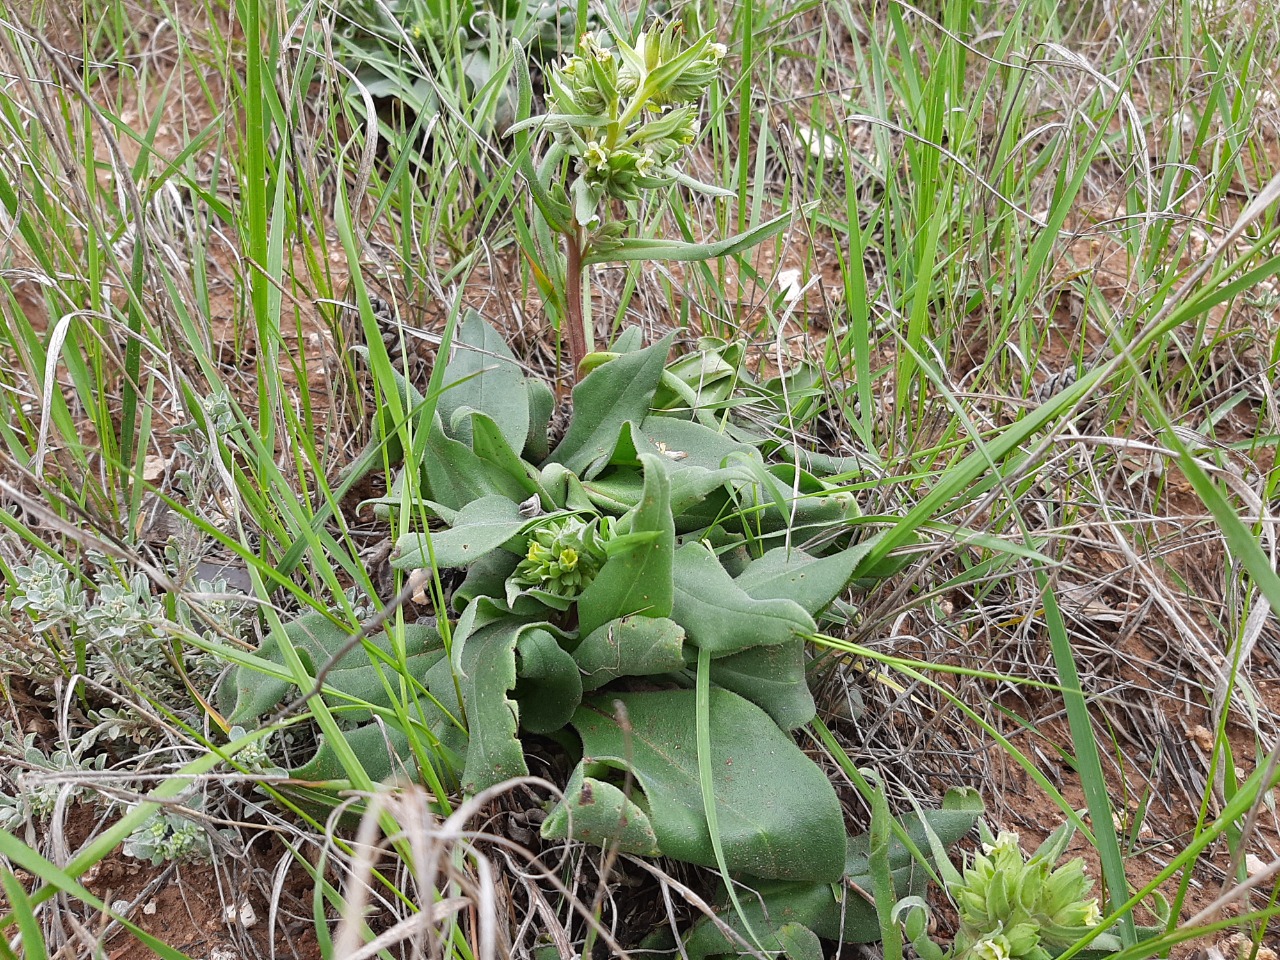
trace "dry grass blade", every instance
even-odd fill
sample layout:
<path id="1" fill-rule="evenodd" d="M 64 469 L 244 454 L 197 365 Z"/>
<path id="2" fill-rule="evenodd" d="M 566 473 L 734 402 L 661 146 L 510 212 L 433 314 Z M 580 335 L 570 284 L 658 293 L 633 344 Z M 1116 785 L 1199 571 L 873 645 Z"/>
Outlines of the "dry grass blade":
<path id="1" fill-rule="evenodd" d="M 453 937 L 465 936 L 481 960 L 511 956 L 512 944 L 505 924 L 498 922 L 508 909 L 510 894 L 505 892 L 485 847 L 525 860 L 533 871 L 516 875 L 536 913 L 544 913 L 548 903 L 539 885 L 548 884 L 618 957 L 629 956 L 610 931 L 601 925 L 589 904 L 583 903 L 530 851 L 500 835 L 465 829 L 506 793 L 528 787 L 559 793 L 551 783 L 537 778 L 524 778 L 493 787 L 467 800 L 445 819 L 432 811 L 432 798 L 417 785 L 407 784 L 365 798 L 367 802 L 354 842 L 345 895 L 346 902 L 334 941 L 335 956 L 368 957 L 399 943 L 413 943 L 433 957 L 449 955 Z M 393 847 L 413 889 L 414 911 L 368 941 L 367 910 L 375 868 Z M 568 936 L 561 928 L 558 939 L 567 946 Z M 458 915 L 470 918 L 465 925 Z"/>

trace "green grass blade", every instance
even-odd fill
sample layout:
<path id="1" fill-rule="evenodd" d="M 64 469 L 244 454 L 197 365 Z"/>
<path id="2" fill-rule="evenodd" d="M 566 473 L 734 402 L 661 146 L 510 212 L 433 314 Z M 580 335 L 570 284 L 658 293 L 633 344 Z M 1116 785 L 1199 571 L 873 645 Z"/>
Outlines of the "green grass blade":
<path id="1" fill-rule="evenodd" d="M 1036 576 L 1044 604 L 1046 624 L 1066 710 L 1075 756 L 1076 767 L 1094 828 L 1094 845 L 1099 854 L 1111 911 L 1119 915 L 1120 937 L 1126 947 L 1131 947 L 1138 941 L 1131 912 L 1119 910 L 1127 896 L 1128 886 L 1123 857 L 1112 814 L 1112 807 L 1086 699 L 1082 690 L 1066 624 L 1047 576 L 1041 570 Z"/>
<path id="2" fill-rule="evenodd" d="M 726 864 L 719 828 L 714 791 L 714 781 L 710 735 L 710 674 L 711 656 L 709 647 L 700 647 L 698 655 L 698 665 L 696 681 L 696 728 L 699 780 L 705 814 L 714 855 L 731 903 L 742 922 L 748 938 L 760 948 L 760 940 L 747 918 L 737 894 L 734 882 Z"/>
<path id="3" fill-rule="evenodd" d="M 8 869 L 0 868 L 0 883 L 9 907 L 10 913 L 14 918 L 21 936 L 24 955 L 28 960 L 47 960 L 48 956 L 39 922 L 24 889 L 13 873 Z"/>

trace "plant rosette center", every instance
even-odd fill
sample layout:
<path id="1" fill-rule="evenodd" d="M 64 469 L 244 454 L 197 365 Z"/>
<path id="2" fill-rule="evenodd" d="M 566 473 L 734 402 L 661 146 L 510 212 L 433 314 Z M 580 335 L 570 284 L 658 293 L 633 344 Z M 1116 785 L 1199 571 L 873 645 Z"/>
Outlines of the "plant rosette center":
<path id="1" fill-rule="evenodd" d="M 532 596 L 558 609 L 566 609 L 568 601 L 575 599 L 595 578 L 607 559 L 606 544 L 612 534 L 613 518 L 597 516 L 588 521 L 575 517 L 552 519 L 532 531 L 524 557 L 506 582 L 508 603 L 514 603 L 515 598 L 524 595 Z"/>

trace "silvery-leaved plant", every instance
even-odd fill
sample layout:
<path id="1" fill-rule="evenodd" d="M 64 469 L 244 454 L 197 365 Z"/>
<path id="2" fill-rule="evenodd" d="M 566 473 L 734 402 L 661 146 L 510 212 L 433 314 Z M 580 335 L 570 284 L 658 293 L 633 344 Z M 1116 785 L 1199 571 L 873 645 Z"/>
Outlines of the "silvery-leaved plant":
<path id="1" fill-rule="evenodd" d="M 43 632 L 76 619 L 85 611 L 86 600 L 82 586 L 66 565 L 53 562 L 45 555 L 36 555 L 25 565 L 13 567 L 13 583 L 15 594 L 9 604 L 10 610 L 25 612 L 30 619 L 32 627 L 38 632 Z"/>
<path id="2" fill-rule="evenodd" d="M 0 777 L 0 829 L 13 830 L 46 818 L 54 811 L 60 795 L 68 805 L 89 795 L 88 790 L 75 781 L 74 774 L 103 770 L 107 758 L 104 754 L 86 758 L 87 744 L 78 744 L 71 749 L 57 749 L 47 753 L 36 744 L 36 735 L 31 732 L 20 738 L 12 724 L 6 721 L 0 728 L 0 747 L 9 757 L 0 756 L 5 761 L 0 766 L 5 771 Z M 67 779 L 60 778 L 60 773 L 74 775 Z"/>
<path id="3" fill-rule="evenodd" d="M 210 832 L 204 825 L 188 817 L 159 808 L 155 810 L 123 841 L 122 850 L 128 856 L 148 861 L 156 866 L 168 861 L 206 860 L 211 853 Z M 203 797 L 197 796 L 187 805 L 198 812 L 203 806 Z M 234 839 L 234 830 L 219 830 L 225 838 Z"/>
<path id="4" fill-rule="evenodd" d="M 0 649 L 0 667 L 26 675 L 41 683 L 77 674 L 88 679 L 89 717 L 96 724 L 107 723 L 93 736 L 113 735 L 123 727 L 120 715 L 98 715 L 98 708 L 126 709 L 113 699 L 123 695 L 125 703 L 136 696 L 167 704 L 190 684 L 210 683 L 220 668 L 217 658 L 191 645 L 181 648 L 181 670 L 175 667 L 173 637 L 180 627 L 169 621 L 162 602 L 153 592 L 145 574 L 118 570 L 105 558 L 91 553 L 81 557 L 81 566 L 97 569 L 91 579 L 40 554 L 15 567 L 7 601 L 0 608 L 0 616 L 8 615 L 19 628 L 37 636 L 40 644 L 23 644 L 21 657 Z M 178 604 L 184 618 L 190 620 L 182 604 Z M 236 626 L 227 614 L 226 627 Z M 202 583 L 201 589 L 215 586 Z"/>
<path id="5" fill-rule="evenodd" d="M 583 375 L 582 363 L 596 345 L 583 288 L 591 265 L 609 261 L 706 260 L 739 252 L 781 231 L 791 219 L 791 212 L 716 243 L 696 243 L 626 235 L 641 203 L 664 203 L 677 187 L 730 198 L 733 192 L 695 180 L 680 168 L 698 139 L 700 101 L 719 79 L 729 49 L 708 32 L 690 40 L 681 26 L 651 24 L 643 28 L 610 28 L 582 32 L 575 49 L 549 71 L 545 114 L 531 117 L 532 88 L 525 56 L 517 51 L 518 120 L 508 131 L 515 137 L 516 161 L 535 203 L 535 229 L 526 233 L 528 255 L 541 291 L 560 317 L 575 376 Z M 563 242 L 563 258 L 545 242 L 557 234 Z"/>
<path id="6" fill-rule="evenodd" d="M 164 611 L 160 600 L 151 593 L 150 583 L 145 574 L 138 573 L 125 582 L 107 572 L 94 579 L 97 590 L 95 601 L 84 610 L 80 627 L 113 650 L 122 650 L 135 642 L 154 635 L 156 625 L 164 621 Z"/>

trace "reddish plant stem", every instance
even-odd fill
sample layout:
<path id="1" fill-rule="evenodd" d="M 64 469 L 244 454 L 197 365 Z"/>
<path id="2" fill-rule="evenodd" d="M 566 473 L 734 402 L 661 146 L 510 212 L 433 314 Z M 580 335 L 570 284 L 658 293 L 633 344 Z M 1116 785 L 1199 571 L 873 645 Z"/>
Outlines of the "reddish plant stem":
<path id="1" fill-rule="evenodd" d="M 580 366 L 591 348 L 584 322 L 582 300 L 582 255 L 579 232 L 575 230 L 566 235 L 566 311 L 565 324 L 567 328 L 564 333 L 568 343 L 573 370 L 574 383 L 578 380 Z"/>

